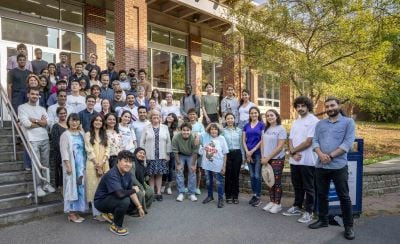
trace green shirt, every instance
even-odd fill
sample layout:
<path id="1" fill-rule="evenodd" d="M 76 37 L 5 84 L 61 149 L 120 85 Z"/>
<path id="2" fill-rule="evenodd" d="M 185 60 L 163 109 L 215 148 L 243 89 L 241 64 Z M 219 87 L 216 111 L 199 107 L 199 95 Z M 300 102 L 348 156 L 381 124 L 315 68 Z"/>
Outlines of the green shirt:
<path id="1" fill-rule="evenodd" d="M 213 95 L 204 95 L 202 98 L 201 102 L 201 106 L 206 109 L 207 114 L 216 114 L 218 113 L 219 105 L 218 97 L 217 97 Z"/>
<path id="2" fill-rule="evenodd" d="M 192 134 L 190 134 L 189 138 L 185 140 L 183 138 L 181 133 L 179 133 L 175 135 L 172 140 L 172 151 L 175 153 L 183 154 L 184 155 L 190 155 L 197 154 L 199 148 L 200 147 L 195 145 L 195 136 Z"/>

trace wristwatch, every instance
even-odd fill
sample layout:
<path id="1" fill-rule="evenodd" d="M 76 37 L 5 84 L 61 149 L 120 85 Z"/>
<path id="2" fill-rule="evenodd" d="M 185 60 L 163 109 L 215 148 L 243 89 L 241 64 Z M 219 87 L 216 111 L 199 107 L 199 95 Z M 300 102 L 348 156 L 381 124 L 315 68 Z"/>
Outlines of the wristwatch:
<path id="1" fill-rule="evenodd" d="M 36 125 L 38 122 L 37 118 L 35 121 Z"/>

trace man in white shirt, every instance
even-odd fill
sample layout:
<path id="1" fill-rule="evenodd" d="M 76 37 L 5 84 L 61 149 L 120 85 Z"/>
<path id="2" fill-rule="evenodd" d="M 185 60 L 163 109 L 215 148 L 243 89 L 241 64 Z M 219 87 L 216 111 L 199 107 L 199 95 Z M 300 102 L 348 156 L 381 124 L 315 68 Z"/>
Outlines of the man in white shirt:
<path id="1" fill-rule="evenodd" d="M 48 114 L 49 120 L 48 118 L 49 124 L 49 128 L 51 129 L 53 125 L 57 123 L 58 121 L 57 113 L 56 112 L 58 107 L 65 107 L 67 110 L 67 117 L 70 113 L 71 108 L 66 104 L 67 98 L 67 91 L 65 90 L 58 90 L 57 93 L 57 103 L 52 105 L 48 107 Z"/>
<path id="2" fill-rule="evenodd" d="M 162 121 L 164 122 L 166 119 L 168 115 L 168 114 L 173 113 L 180 119 L 182 118 L 179 107 L 174 105 L 173 102 L 173 96 L 171 92 L 167 92 L 166 94 L 166 98 L 167 104 L 161 108 Z"/>
<path id="3" fill-rule="evenodd" d="M 79 80 L 72 80 L 71 83 L 71 94 L 67 96 L 67 106 L 69 106 L 71 111 L 69 111 L 70 115 L 72 113 L 78 113 L 86 108 L 85 97 L 80 95 L 79 91 L 80 91 L 81 88 Z"/>
<path id="4" fill-rule="evenodd" d="M 143 130 L 144 127 L 150 124 L 150 123 L 147 119 L 147 108 L 144 106 L 139 106 L 137 110 L 139 119 L 135 121 L 132 123 L 132 127 L 134 128 L 137 141 L 138 147 L 140 146 L 140 142 L 141 134 Z"/>
<path id="5" fill-rule="evenodd" d="M 118 112 L 118 117 L 122 117 L 121 116 L 124 111 L 129 111 L 132 115 L 132 119 L 131 117 L 132 122 L 138 120 L 138 110 L 136 106 L 135 105 L 135 98 L 133 94 L 128 94 L 126 98 L 127 105 L 123 107 L 120 108 Z"/>
<path id="6" fill-rule="evenodd" d="M 315 166 L 317 158 L 316 155 L 312 149 L 312 142 L 314 135 L 316 125 L 319 120 L 311 113 L 313 109 L 313 103 L 307 96 L 300 96 L 295 99 L 293 105 L 300 116 L 292 125 L 289 138 L 289 145 L 290 157 L 289 161 L 291 168 L 291 176 L 292 184 L 294 188 L 295 198 L 293 206 L 283 213 L 286 216 L 300 215 L 302 213 L 304 197 L 305 198 L 304 207 L 304 212 L 302 216 L 297 222 L 306 223 L 311 221 L 314 208 L 315 192 L 314 184 Z"/>
<path id="7" fill-rule="evenodd" d="M 48 120 L 48 116 L 45 109 L 37 104 L 39 97 L 39 88 L 28 88 L 28 102 L 19 106 L 18 109 L 18 116 L 20 121 L 22 125 L 26 130 L 28 139 L 31 144 L 34 151 L 40 163 L 45 167 L 49 167 L 49 156 L 50 150 L 49 139 L 47 130 Z M 37 193 L 39 197 L 46 195 L 45 191 L 50 192 L 54 192 L 55 190 L 48 182 L 46 183 L 42 182 L 36 173 Z M 45 171 L 42 171 L 42 175 L 45 175 Z"/>

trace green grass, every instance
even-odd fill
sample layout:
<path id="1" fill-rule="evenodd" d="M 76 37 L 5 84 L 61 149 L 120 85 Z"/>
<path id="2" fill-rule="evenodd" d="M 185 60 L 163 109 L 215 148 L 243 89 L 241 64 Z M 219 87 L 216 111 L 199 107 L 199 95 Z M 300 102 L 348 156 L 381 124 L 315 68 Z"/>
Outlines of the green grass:
<path id="1" fill-rule="evenodd" d="M 382 155 L 374 158 L 370 158 L 364 159 L 363 164 L 364 165 L 368 165 L 384 161 L 392 159 L 398 157 L 400 157 L 400 155 L 392 154 L 385 154 L 387 155 Z"/>
<path id="2" fill-rule="evenodd" d="M 395 123 L 377 122 L 359 121 L 358 121 L 355 123 L 359 126 L 369 127 L 379 129 L 397 130 L 400 130 L 400 123 Z"/>

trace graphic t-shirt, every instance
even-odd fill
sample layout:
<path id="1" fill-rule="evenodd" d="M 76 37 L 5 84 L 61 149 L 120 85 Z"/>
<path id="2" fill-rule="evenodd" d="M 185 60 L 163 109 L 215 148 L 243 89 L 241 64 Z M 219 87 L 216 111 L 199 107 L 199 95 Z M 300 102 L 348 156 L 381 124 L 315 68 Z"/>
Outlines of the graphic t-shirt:
<path id="1" fill-rule="evenodd" d="M 202 169 L 216 172 L 220 172 L 223 166 L 224 160 L 224 155 L 228 153 L 229 151 L 227 144 L 224 137 L 220 136 L 213 138 L 207 133 L 202 133 L 202 144 L 200 148 L 199 152 L 202 156 Z"/>

